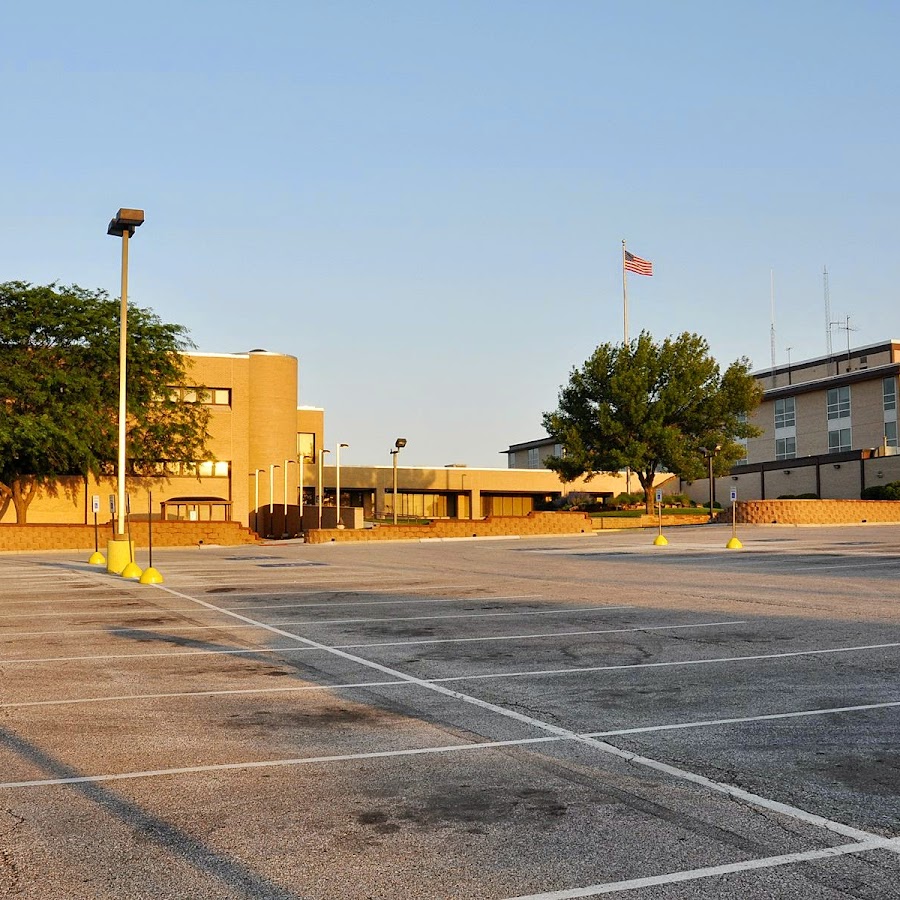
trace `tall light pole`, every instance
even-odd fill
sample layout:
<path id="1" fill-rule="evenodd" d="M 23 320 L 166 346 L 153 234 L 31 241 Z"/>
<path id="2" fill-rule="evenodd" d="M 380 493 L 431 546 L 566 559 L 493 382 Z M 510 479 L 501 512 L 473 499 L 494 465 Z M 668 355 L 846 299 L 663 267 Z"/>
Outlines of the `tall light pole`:
<path id="1" fill-rule="evenodd" d="M 284 479 L 283 492 L 283 537 L 287 538 L 289 536 L 288 527 L 288 468 L 290 464 L 297 464 L 297 461 L 293 459 L 284 459 L 283 470 Z"/>
<path id="2" fill-rule="evenodd" d="M 299 532 L 303 533 L 304 497 L 304 489 L 305 469 L 304 464 L 307 457 L 302 452 L 298 459 L 299 471 L 298 475 L 299 479 L 298 502 Z"/>
<path id="3" fill-rule="evenodd" d="M 324 455 L 332 451 L 323 448 L 319 451 L 318 460 L 318 475 L 317 479 L 318 495 L 318 528 L 322 529 L 323 503 L 324 492 L 323 481 L 323 465 Z"/>
<path id="4" fill-rule="evenodd" d="M 274 470 L 282 467 L 278 464 L 269 464 L 269 515 L 268 528 L 269 536 L 274 537 L 273 526 L 274 500 Z"/>
<path id="5" fill-rule="evenodd" d="M 128 250 L 129 239 L 144 221 L 144 210 L 120 208 L 109 224 L 107 234 L 122 238 L 120 317 L 119 363 L 118 455 L 117 460 L 117 513 L 113 538 L 108 542 L 107 555 L 107 570 L 117 574 L 122 572 L 128 563 L 132 561 L 132 549 L 123 522 L 126 508 L 125 491 L 126 449 L 126 420 L 127 416 L 126 387 Z"/>
<path id="6" fill-rule="evenodd" d="M 717 444 L 710 448 L 700 447 L 699 449 L 704 455 L 708 463 L 709 493 L 710 498 L 709 503 L 709 523 L 715 520 L 714 510 L 715 498 L 715 483 L 713 475 L 713 461 L 716 455 L 721 449 L 721 445 Z"/>
<path id="7" fill-rule="evenodd" d="M 340 474 L 340 454 L 341 448 L 349 448 L 349 444 L 343 443 L 338 443 L 336 447 L 336 527 L 340 529 L 344 527 L 341 518 L 341 513 Z"/>
<path id="8" fill-rule="evenodd" d="M 254 473 L 255 481 L 254 506 L 254 531 L 257 535 L 259 534 L 258 523 L 259 501 L 259 475 L 265 471 L 263 468 L 257 468 Z"/>
<path id="9" fill-rule="evenodd" d="M 393 464 L 392 504 L 393 512 L 393 524 L 397 526 L 397 503 L 398 489 L 397 466 L 397 458 L 400 450 L 406 446 L 407 442 L 406 438 L 397 438 L 395 442 L 395 449 L 390 451 L 392 456 Z"/>

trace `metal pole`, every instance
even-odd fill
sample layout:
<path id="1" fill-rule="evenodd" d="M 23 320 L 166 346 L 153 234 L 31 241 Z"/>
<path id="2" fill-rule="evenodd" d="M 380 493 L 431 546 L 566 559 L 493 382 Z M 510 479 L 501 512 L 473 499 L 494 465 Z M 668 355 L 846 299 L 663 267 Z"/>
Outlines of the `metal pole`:
<path id="1" fill-rule="evenodd" d="M 127 338 L 127 303 L 129 231 L 126 227 L 122 233 L 121 278 L 120 316 L 119 373 L 119 402 L 117 480 L 117 503 L 118 513 L 115 532 L 116 540 L 125 538 L 122 520 L 125 510 L 126 420 L 126 360 Z"/>
<path id="2" fill-rule="evenodd" d="M 282 467 L 277 464 L 269 464 L 269 513 L 267 530 L 270 536 L 274 536 L 273 524 L 274 504 L 274 469 Z"/>
<path id="3" fill-rule="evenodd" d="M 152 530 L 152 511 L 153 507 L 152 502 L 152 491 L 148 491 L 148 540 L 149 562 L 149 567 L 153 568 L 153 553 Z"/>
<path id="4" fill-rule="evenodd" d="M 397 503 L 398 481 L 397 460 L 399 449 L 392 450 L 393 462 L 393 474 L 392 497 L 393 521 L 393 525 L 397 525 Z"/>
<path id="5" fill-rule="evenodd" d="M 714 522 L 714 493 L 713 470 L 713 453 L 709 452 L 708 457 L 709 479 L 709 492 L 710 496 L 709 509 L 709 521 Z"/>
<path id="6" fill-rule="evenodd" d="M 627 291 L 627 271 L 625 266 L 626 258 L 626 242 L 623 238 L 622 243 L 622 261 L 623 283 L 623 311 L 624 333 L 624 343 L 628 344 L 628 314 Z"/>
<path id="7" fill-rule="evenodd" d="M 299 531 L 303 533 L 304 494 L 304 479 L 305 475 L 304 468 L 305 454 L 300 454 L 298 462 L 299 470 L 298 510 L 299 520 Z"/>
<path id="8" fill-rule="evenodd" d="M 340 528 L 342 524 L 341 517 L 341 504 L 340 481 L 340 452 L 342 444 L 338 443 L 336 447 L 336 527 Z"/>

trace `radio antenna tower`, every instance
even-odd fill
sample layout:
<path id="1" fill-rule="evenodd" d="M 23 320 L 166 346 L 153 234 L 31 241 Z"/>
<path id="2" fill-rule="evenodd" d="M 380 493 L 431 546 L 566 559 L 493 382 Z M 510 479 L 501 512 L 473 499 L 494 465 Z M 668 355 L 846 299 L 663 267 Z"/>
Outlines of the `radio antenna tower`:
<path id="1" fill-rule="evenodd" d="M 827 346 L 827 353 L 830 358 L 833 354 L 832 337 L 832 325 L 829 282 L 827 267 L 823 267 L 824 296 Z"/>
<path id="2" fill-rule="evenodd" d="M 773 386 L 774 387 L 775 374 L 776 368 L 776 341 L 775 318 L 774 278 L 774 270 L 770 270 L 770 290 L 771 312 L 770 343 Z"/>

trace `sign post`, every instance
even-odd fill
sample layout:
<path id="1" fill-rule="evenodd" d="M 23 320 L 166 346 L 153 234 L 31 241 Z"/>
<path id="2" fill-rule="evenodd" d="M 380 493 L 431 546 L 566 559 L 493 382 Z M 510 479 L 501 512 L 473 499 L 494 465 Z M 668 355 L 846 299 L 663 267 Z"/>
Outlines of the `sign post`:
<path id="1" fill-rule="evenodd" d="M 732 509 L 732 536 L 726 545 L 726 549 L 741 549 L 743 545 L 738 539 L 736 535 L 736 512 L 737 490 L 736 488 L 732 488 L 730 492 L 730 498 Z"/>
<path id="2" fill-rule="evenodd" d="M 657 488 L 655 492 L 655 497 L 658 513 L 658 534 L 653 543 L 657 546 L 664 546 L 669 543 L 662 533 L 662 488 Z"/>
<path id="3" fill-rule="evenodd" d="M 92 509 L 94 526 L 95 548 L 94 552 L 91 556 L 88 561 L 90 565 L 105 565 L 106 561 L 105 557 L 99 551 L 98 518 L 98 514 L 100 510 L 100 495 L 92 495 Z"/>

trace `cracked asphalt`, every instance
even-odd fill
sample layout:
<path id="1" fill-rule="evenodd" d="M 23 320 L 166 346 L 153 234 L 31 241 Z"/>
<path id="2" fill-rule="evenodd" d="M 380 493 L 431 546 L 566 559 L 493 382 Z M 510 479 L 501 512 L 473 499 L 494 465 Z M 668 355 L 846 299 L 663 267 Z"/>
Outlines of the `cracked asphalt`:
<path id="1" fill-rule="evenodd" d="M 668 548 L 653 547 L 651 534 L 624 532 L 565 538 L 310 546 L 290 541 L 258 547 L 163 550 L 153 554 L 165 584 L 145 587 L 93 569 L 74 553 L 0 555 L 0 895 L 27 898 L 270 898 L 274 900 L 333 898 L 562 898 L 617 895 L 653 900 L 692 898 L 900 898 L 900 554 L 900 526 L 741 529 L 744 551 L 725 550 L 730 528 L 671 528 Z"/>

